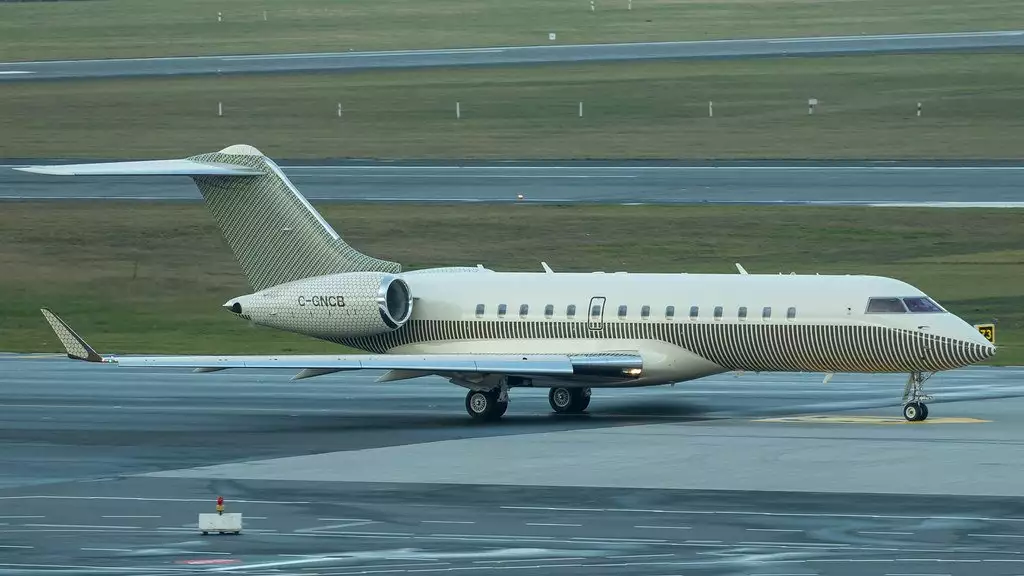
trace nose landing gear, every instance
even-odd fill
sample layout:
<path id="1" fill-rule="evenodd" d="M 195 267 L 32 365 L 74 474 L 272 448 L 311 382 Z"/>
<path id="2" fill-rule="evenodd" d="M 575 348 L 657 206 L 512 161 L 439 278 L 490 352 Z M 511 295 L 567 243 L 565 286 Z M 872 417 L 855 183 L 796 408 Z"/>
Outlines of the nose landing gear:
<path id="1" fill-rule="evenodd" d="M 906 420 L 914 422 L 923 421 L 928 418 L 928 407 L 924 402 L 932 398 L 924 393 L 924 384 L 935 373 L 912 372 L 909 377 L 906 385 L 903 397 L 903 414 Z"/>

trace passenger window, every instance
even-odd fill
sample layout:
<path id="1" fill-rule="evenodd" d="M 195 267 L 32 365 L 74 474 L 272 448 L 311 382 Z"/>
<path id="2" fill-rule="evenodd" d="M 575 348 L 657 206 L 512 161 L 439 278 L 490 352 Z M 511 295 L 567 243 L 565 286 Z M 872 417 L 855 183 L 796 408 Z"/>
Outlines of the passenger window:
<path id="1" fill-rule="evenodd" d="M 747 317 L 747 307 L 740 307 L 738 311 L 738 317 L 741 321 L 745 321 Z"/>
<path id="2" fill-rule="evenodd" d="M 762 316 L 763 320 L 768 320 L 771 318 L 772 308 L 770 307 L 764 307 L 762 311 Z"/>
<path id="3" fill-rule="evenodd" d="M 485 305 L 483 304 L 478 304 L 476 307 L 475 314 L 477 318 L 481 318 L 484 316 L 485 312 Z"/>
<path id="4" fill-rule="evenodd" d="M 870 298 L 866 312 L 869 313 L 906 313 L 906 309 L 899 298 Z"/>
<path id="5" fill-rule="evenodd" d="M 522 318 L 526 318 L 528 314 L 529 310 L 529 306 L 526 304 L 522 304 L 520 307 L 519 312 L 519 316 Z"/>
<path id="6" fill-rule="evenodd" d="M 625 305 L 620 305 L 618 308 L 618 317 L 621 319 L 625 319 L 627 315 L 627 306 Z"/>
<path id="7" fill-rule="evenodd" d="M 794 320 L 796 316 L 796 308 L 794 307 L 789 307 L 787 311 L 787 319 L 790 320 Z"/>
<path id="8" fill-rule="evenodd" d="M 507 310 L 507 305 L 505 304 L 499 304 L 498 307 L 498 317 L 500 318 L 504 318 L 506 314 Z"/>
<path id="9" fill-rule="evenodd" d="M 675 307 L 673 306 L 667 306 L 666 309 L 665 313 L 666 319 L 670 321 L 674 320 Z"/>
<path id="10" fill-rule="evenodd" d="M 590 314 L 591 314 L 591 320 L 596 322 L 601 320 L 602 312 L 602 306 L 599 304 L 592 306 Z"/>
<path id="11" fill-rule="evenodd" d="M 576 312 L 576 306 L 573 304 L 569 305 L 568 305 L 566 309 L 566 313 L 567 319 L 571 320 L 575 318 Z"/>
<path id="12" fill-rule="evenodd" d="M 554 309 L 554 305 L 549 304 L 545 306 L 544 316 L 548 319 L 552 318 Z"/>
<path id="13" fill-rule="evenodd" d="M 719 322 L 722 318 L 723 312 L 723 307 L 721 306 L 716 306 L 713 311 L 714 319 Z"/>
<path id="14" fill-rule="evenodd" d="M 699 307 L 697 306 L 691 306 L 689 312 L 689 317 L 691 320 L 695 320 L 698 318 L 699 314 Z"/>
<path id="15" fill-rule="evenodd" d="M 933 313 L 946 312 L 940 306 L 929 298 L 923 297 L 916 297 L 914 298 L 903 298 L 904 303 L 911 313 Z"/>
<path id="16" fill-rule="evenodd" d="M 641 309 L 641 319 L 644 320 L 649 320 L 650 316 L 650 306 L 648 305 L 644 305 Z"/>

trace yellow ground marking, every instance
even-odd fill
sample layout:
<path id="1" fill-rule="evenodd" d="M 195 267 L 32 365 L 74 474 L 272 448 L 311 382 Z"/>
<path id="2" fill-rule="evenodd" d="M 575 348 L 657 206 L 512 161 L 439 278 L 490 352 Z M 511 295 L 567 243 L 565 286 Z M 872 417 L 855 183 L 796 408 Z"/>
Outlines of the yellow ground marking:
<path id="1" fill-rule="evenodd" d="M 39 354 L 23 354 L 14 356 L 15 359 L 51 359 L 61 357 L 66 357 L 66 354 L 54 353 L 41 353 Z"/>
<path id="2" fill-rule="evenodd" d="M 921 422 L 910 422 L 901 417 L 863 416 L 833 415 L 805 415 L 797 416 L 757 419 L 753 422 L 832 424 L 859 424 L 882 425 L 915 424 L 953 424 L 986 423 L 992 421 L 965 417 L 933 417 Z"/>

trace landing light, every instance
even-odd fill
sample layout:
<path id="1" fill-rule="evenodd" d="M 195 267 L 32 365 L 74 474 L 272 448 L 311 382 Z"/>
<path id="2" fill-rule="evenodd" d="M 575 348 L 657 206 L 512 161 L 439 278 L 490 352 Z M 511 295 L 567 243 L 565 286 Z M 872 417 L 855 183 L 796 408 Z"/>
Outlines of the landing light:
<path id="1" fill-rule="evenodd" d="M 624 370 L 624 373 L 629 376 L 640 376 L 642 372 L 642 368 L 632 368 Z"/>

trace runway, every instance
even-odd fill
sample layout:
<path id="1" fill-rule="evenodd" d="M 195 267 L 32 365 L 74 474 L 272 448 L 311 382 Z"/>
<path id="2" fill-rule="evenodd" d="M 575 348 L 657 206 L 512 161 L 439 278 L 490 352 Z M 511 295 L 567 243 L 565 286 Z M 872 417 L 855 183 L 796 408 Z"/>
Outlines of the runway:
<path id="1" fill-rule="evenodd" d="M 717 163 L 627 162 L 507 162 L 492 163 L 352 162 L 313 165 L 283 164 L 282 169 L 309 200 L 321 202 L 495 202 L 649 204 L 682 204 L 705 203 L 746 204 L 817 204 L 1024 207 L 1020 189 L 1024 176 L 1024 163 L 974 164 L 893 162 L 842 163 L 832 162 L 725 162 Z M 0 200 L 201 200 L 201 196 L 188 177 L 62 177 L 23 173 L 11 169 L 15 164 L 0 165 Z"/>
<path id="2" fill-rule="evenodd" d="M 280 372 L 197 374 L 91 365 L 52 355 L 2 355 L 0 370 L 0 573 L 143 574 L 219 572 L 319 575 L 459 573 L 676 575 L 680 574 L 1009 575 L 1024 572 L 1024 512 L 1019 485 L 1024 368 L 973 368 L 935 376 L 931 419 L 923 424 L 898 423 L 901 377 L 838 375 L 827 385 L 812 374 L 725 375 L 667 388 L 597 391 L 588 416 L 551 416 L 543 390 L 515 389 L 506 420 L 493 426 L 472 423 L 462 409 L 463 391 L 437 378 L 373 385 L 374 374 L 333 375 L 296 383 Z M 212 511 L 217 494 L 247 519 L 241 536 L 200 536 L 195 529 L 196 513 Z M 651 478 L 670 479 L 672 487 L 636 488 Z M 401 465 L 419 478 L 387 479 Z M 717 489 L 695 488 L 713 473 L 719 478 Z M 610 458 L 608 450 L 627 447 L 635 456 Z M 267 477 L 298 471 L 304 478 L 284 480 Z M 347 466 L 360 457 L 373 462 L 359 469 Z M 297 465 L 296 456 L 318 462 L 313 468 Z M 848 490 L 853 481 L 864 482 L 863 491 Z M 486 476 L 504 472 L 500 483 Z M 438 483 L 440 469 L 451 477 Z"/>
<path id="3" fill-rule="evenodd" d="M 222 74 L 347 71 L 374 69 L 511 65 L 669 59 L 690 59 L 816 56 L 994 50 L 1018 50 L 1024 47 L 1024 30 L 947 33 L 784 38 L 574 45 L 550 45 L 391 51 L 288 54 L 269 54 L 125 59 L 50 61 L 0 63 L 0 81 L 71 79 Z"/>

